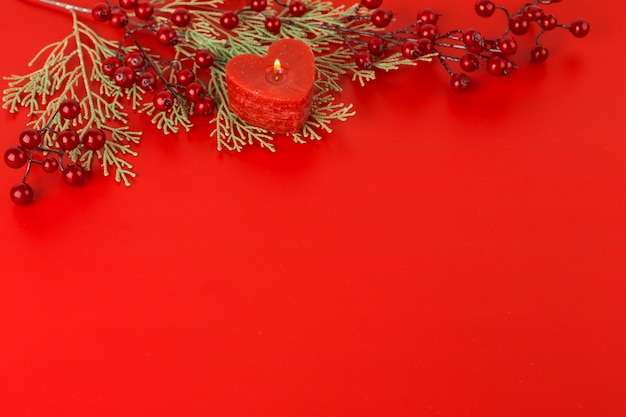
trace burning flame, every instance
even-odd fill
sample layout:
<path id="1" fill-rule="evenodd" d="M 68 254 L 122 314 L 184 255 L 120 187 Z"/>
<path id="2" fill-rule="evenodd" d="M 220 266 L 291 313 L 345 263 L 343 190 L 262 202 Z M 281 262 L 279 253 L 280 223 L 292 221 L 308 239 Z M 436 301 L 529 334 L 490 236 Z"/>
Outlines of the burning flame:
<path id="1" fill-rule="evenodd" d="M 275 59 L 273 66 L 274 72 L 276 74 L 280 73 L 282 69 L 281 64 L 279 58 Z"/>

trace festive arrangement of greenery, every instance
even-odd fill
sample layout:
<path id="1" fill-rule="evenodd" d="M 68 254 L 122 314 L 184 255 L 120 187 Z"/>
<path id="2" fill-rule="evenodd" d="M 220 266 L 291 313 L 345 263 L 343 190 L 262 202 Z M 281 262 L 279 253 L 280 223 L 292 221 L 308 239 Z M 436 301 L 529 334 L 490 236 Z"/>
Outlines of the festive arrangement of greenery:
<path id="1" fill-rule="evenodd" d="M 548 51 L 540 42 L 545 33 L 556 28 L 568 29 L 577 38 L 589 33 L 589 24 L 583 19 L 576 19 L 570 25 L 558 24 L 555 16 L 544 11 L 544 6 L 557 1 L 543 0 L 526 4 L 513 13 L 489 0 L 476 0 L 475 10 L 481 17 L 490 17 L 499 9 L 507 19 L 502 36 L 492 40 L 484 38 L 476 28 L 439 33 L 437 26 L 439 15 L 430 8 L 419 9 L 416 20 L 397 30 L 386 30 L 394 16 L 382 7 L 382 0 L 362 0 L 350 7 L 336 6 L 326 1 L 272 0 L 248 0 L 244 7 L 232 9 L 233 0 L 120 0 L 115 4 L 110 0 L 96 4 L 90 9 L 52 0 L 38 0 L 43 3 L 66 9 L 71 17 L 71 31 L 68 36 L 43 48 L 29 64 L 37 69 L 28 74 L 8 76 L 9 86 L 4 92 L 3 107 L 12 113 L 24 108 L 32 118 L 31 126 L 20 134 L 19 145 L 10 147 L 4 154 L 5 163 L 13 168 L 27 167 L 22 181 L 12 188 L 10 196 L 16 204 L 29 204 L 33 198 L 33 190 L 26 181 L 33 165 L 40 165 L 45 172 L 61 172 L 66 184 L 81 185 L 93 164 L 99 164 L 105 176 L 113 174 L 117 181 L 129 185 L 135 174 L 129 158 L 138 155 L 133 148 L 141 139 L 141 132 L 128 126 L 129 113 L 144 112 L 165 135 L 190 129 L 202 119 L 212 122 L 211 136 L 215 138 L 218 149 L 240 151 L 244 146 L 255 144 L 274 151 L 274 133 L 245 123 L 229 109 L 224 67 L 232 57 L 242 54 L 265 55 L 270 44 L 281 38 L 294 38 L 305 42 L 314 53 L 316 76 L 311 114 L 301 131 L 290 135 L 298 143 L 321 138 L 334 121 L 344 121 L 355 113 L 352 105 L 341 101 L 342 77 L 349 76 L 361 85 L 375 78 L 377 73 L 415 65 L 421 61 L 438 61 L 450 75 L 452 91 L 463 92 L 471 86 L 468 74 L 482 67 L 495 76 L 508 75 L 515 67 L 511 58 L 518 50 L 514 35 L 526 34 L 532 24 L 539 27 L 531 59 L 539 63 L 547 58 Z M 101 24 L 117 29 L 118 35 L 111 40 L 99 34 L 111 29 L 99 30 Z"/>

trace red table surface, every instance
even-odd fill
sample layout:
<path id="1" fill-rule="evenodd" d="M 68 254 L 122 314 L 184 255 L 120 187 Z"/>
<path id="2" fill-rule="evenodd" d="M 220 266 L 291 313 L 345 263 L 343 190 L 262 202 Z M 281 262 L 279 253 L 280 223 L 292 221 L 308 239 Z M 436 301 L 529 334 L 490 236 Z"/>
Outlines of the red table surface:
<path id="1" fill-rule="evenodd" d="M 0 416 L 117 416 L 474 416 L 626 416 L 625 381 L 626 295 L 626 137 L 624 133 L 625 88 L 623 38 L 624 4 L 570 0 L 551 7 L 561 22 L 585 15 L 593 25 L 589 37 L 579 40 L 560 30 L 543 38 L 552 55 L 544 65 L 530 65 L 525 51 L 517 59 L 521 67 L 510 79 L 478 76 L 471 92 L 461 95 L 450 92 L 445 71 L 433 63 L 384 75 L 362 88 L 345 80 L 344 100 L 355 103 L 358 114 L 316 143 L 298 145 L 280 139 L 276 154 L 253 148 L 238 154 L 219 153 L 207 127 L 175 137 L 164 137 L 139 117 L 145 135 L 134 163 L 139 174 L 131 189 L 97 177 L 81 188 L 66 187 L 58 177 L 36 176 L 37 203 L 23 208 L 12 205 L 7 192 L 21 174 L 2 165 L 0 175 L 1 276 L 0 281 Z M 25 73 L 28 60 L 46 44 L 62 37 L 70 30 L 68 15 L 36 8 L 26 1 L 3 1 L 0 74 Z M 440 30 L 488 24 L 473 14 L 473 0 L 452 0 L 430 4 L 442 13 Z M 0 112 L 2 148 L 15 144 L 26 118 Z M 402 24 L 410 22 L 419 6 L 408 0 L 384 0 Z"/>

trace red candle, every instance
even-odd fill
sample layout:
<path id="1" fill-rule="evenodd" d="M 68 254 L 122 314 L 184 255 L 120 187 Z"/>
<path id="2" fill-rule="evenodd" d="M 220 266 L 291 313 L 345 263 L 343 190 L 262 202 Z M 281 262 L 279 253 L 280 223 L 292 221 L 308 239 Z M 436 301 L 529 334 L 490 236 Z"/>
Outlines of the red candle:
<path id="1" fill-rule="evenodd" d="M 248 123 L 278 133 L 294 133 L 301 130 L 310 113 L 315 75 L 314 56 L 310 48 L 303 42 L 293 39 L 282 39 L 270 45 L 266 58 L 248 54 L 236 56 L 229 61 L 226 67 L 226 75 L 229 105 L 232 112 Z"/>

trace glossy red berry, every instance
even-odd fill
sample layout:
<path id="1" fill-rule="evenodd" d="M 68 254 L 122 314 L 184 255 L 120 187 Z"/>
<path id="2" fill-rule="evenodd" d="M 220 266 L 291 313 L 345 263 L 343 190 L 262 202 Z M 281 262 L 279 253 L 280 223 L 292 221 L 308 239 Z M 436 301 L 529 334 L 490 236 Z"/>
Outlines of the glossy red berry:
<path id="1" fill-rule="evenodd" d="M 122 66 L 117 69 L 114 74 L 113 81 L 114 79 L 115 84 L 121 87 L 126 88 L 132 87 L 136 80 L 136 74 L 134 70 L 126 66 Z"/>
<path id="2" fill-rule="evenodd" d="M 173 107 L 174 103 L 174 97 L 172 93 L 166 90 L 161 90 L 155 94 L 153 102 L 156 109 L 160 111 L 164 111 L 168 110 Z"/>
<path id="3" fill-rule="evenodd" d="M 70 164 L 66 166 L 62 173 L 62 176 L 65 183 L 71 186 L 79 186 L 84 184 L 86 177 L 86 173 L 85 169 L 81 166 L 76 164 Z"/>
<path id="4" fill-rule="evenodd" d="M 105 59 L 102 63 L 102 70 L 104 74 L 110 77 L 111 77 L 115 74 L 116 70 L 122 66 L 122 61 L 116 57 L 110 57 Z"/>
<path id="5" fill-rule="evenodd" d="M 185 95 L 188 100 L 193 102 L 197 101 L 202 97 L 204 93 L 204 89 L 200 83 L 196 82 L 192 82 L 186 86 Z"/>
<path id="6" fill-rule="evenodd" d="M 182 69 L 176 73 L 177 82 L 181 85 L 186 86 L 195 80 L 195 75 L 191 70 L 187 69 Z"/>
<path id="7" fill-rule="evenodd" d="M 105 133 L 101 129 L 95 128 L 89 128 L 84 134 L 82 140 L 85 147 L 88 150 L 96 151 L 104 147 L 106 140 Z"/>
<path id="8" fill-rule="evenodd" d="M 78 102 L 74 99 L 66 99 L 61 102 L 59 109 L 59 114 L 62 118 L 67 119 L 73 119 L 77 117 L 80 113 L 80 106 Z"/>
<path id="9" fill-rule="evenodd" d="M 435 47 L 434 43 L 431 39 L 425 38 L 423 38 L 418 40 L 417 44 L 420 55 L 425 55 L 430 54 L 435 52 Z"/>
<path id="10" fill-rule="evenodd" d="M 480 64 L 479 60 L 478 59 L 475 55 L 471 54 L 466 54 L 460 58 L 459 64 L 462 70 L 466 72 L 472 72 L 478 69 Z"/>
<path id="11" fill-rule="evenodd" d="M 414 59 L 418 57 L 420 55 L 417 42 L 413 41 L 407 41 L 402 44 L 401 49 L 402 56 L 408 59 Z"/>
<path id="12" fill-rule="evenodd" d="M 119 0 L 119 4 L 122 8 L 131 10 L 136 8 L 135 7 L 137 6 L 138 2 L 138 0 Z"/>
<path id="13" fill-rule="evenodd" d="M 238 25 L 239 21 L 238 15 L 236 13 L 232 12 L 226 12 L 221 15 L 220 19 L 220 23 L 225 29 L 230 30 L 234 29 Z"/>
<path id="14" fill-rule="evenodd" d="M 41 136 L 40 132 L 34 129 L 29 128 L 22 131 L 19 136 L 19 141 L 22 148 L 32 150 L 38 147 L 41 143 Z"/>
<path id="15" fill-rule="evenodd" d="M 172 46 L 177 44 L 178 40 L 176 32 L 170 26 L 164 25 L 157 31 L 156 35 L 156 39 L 158 43 L 164 46 Z"/>
<path id="16" fill-rule="evenodd" d="M 59 147 L 63 150 L 70 151 L 75 149 L 79 145 L 80 141 L 78 134 L 74 130 L 68 129 L 61 132 L 58 136 L 57 140 Z"/>
<path id="17" fill-rule="evenodd" d="M 382 0 L 361 0 L 361 5 L 369 9 L 375 9 L 381 6 L 382 4 Z"/>
<path id="18" fill-rule="evenodd" d="M 478 16 L 485 18 L 491 17 L 494 13 L 496 9 L 495 3 L 491 0 L 477 0 L 475 4 L 475 11 Z"/>
<path id="19" fill-rule="evenodd" d="M 184 27 L 188 25 L 191 21 L 191 14 L 186 8 L 177 8 L 172 12 L 171 16 L 171 20 L 174 25 L 180 27 Z"/>
<path id="20" fill-rule="evenodd" d="M 517 44 L 514 38 L 508 36 L 504 36 L 496 40 L 496 45 L 501 52 L 505 55 L 514 55 L 517 51 Z"/>
<path id="21" fill-rule="evenodd" d="M 355 62 L 356 66 L 360 69 L 365 69 L 367 70 L 372 68 L 372 58 L 369 52 L 365 51 L 359 51 L 355 56 Z"/>
<path id="22" fill-rule="evenodd" d="M 211 97 L 207 96 L 203 96 L 198 100 L 194 103 L 194 110 L 196 114 L 203 116 L 207 116 L 211 115 L 214 111 L 215 107 L 215 102 Z"/>
<path id="23" fill-rule="evenodd" d="M 134 51 L 127 54 L 124 60 L 125 65 L 129 67 L 134 70 L 136 70 L 142 68 L 145 64 L 145 59 L 143 55 L 138 51 Z"/>
<path id="24" fill-rule="evenodd" d="M 490 74 L 496 76 L 501 76 L 509 74 L 509 67 L 508 60 L 498 55 L 493 55 L 495 56 L 490 57 L 487 63 L 487 69 Z"/>
<path id="25" fill-rule="evenodd" d="M 46 158 L 42 161 L 42 168 L 44 172 L 49 173 L 53 173 L 57 171 L 59 167 L 59 163 L 57 159 L 50 157 Z"/>
<path id="26" fill-rule="evenodd" d="M 368 42 L 368 49 L 370 53 L 374 56 L 382 56 L 384 53 L 385 47 L 384 42 L 381 38 L 377 37 L 373 37 L 375 38 L 371 38 Z"/>
<path id="27" fill-rule="evenodd" d="M 111 18 L 109 19 L 109 23 L 112 27 L 117 29 L 122 28 L 127 25 L 128 21 L 128 17 L 125 11 L 121 10 L 118 9 L 111 12 Z"/>
<path id="28" fill-rule="evenodd" d="M 195 57 L 195 62 L 198 67 L 203 68 L 208 68 L 213 64 L 214 60 L 214 56 L 210 51 L 206 50 L 200 50 L 196 52 Z"/>
<path id="29" fill-rule="evenodd" d="M 473 53 L 481 53 L 484 49 L 484 40 L 480 32 L 475 29 L 467 29 L 463 34 L 462 38 L 465 45 L 468 50 Z"/>
<path id="30" fill-rule="evenodd" d="M 10 197 L 13 202 L 18 205 L 27 205 L 31 203 L 33 199 L 33 192 L 32 187 L 26 183 L 22 182 L 13 186 L 10 191 Z"/>
<path id="31" fill-rule="evenodd" d="M 103 22 L 108 21 L 111 17 L 111 8 L 105 3 L 98 3 L 93 6 L 92 11 L 92 16 L 95 20 L 99 22 Z"/>
<path id="32" fill-rule="evenodd" d="M 429 24 L 436 25 L 436 22 L 437 24 L 439 18 L 439 14 L 434 11 L 433 9 L 428 8 L 424 8 L 420 10 L 419 10 L 417 14 L 417 20 L 420 21 L 425 24 Z"/>
<path id="33" fill-rule="evenodd" d="M 433 40 L 436 38 L 437 33 L 437 29 L 435 25 L 431 24 L 423 24 L 418 28 L 417 33 L 418 37 Z"/>
<path id="34" fill-rule="evenodd" d="M 509 19 L 509 28 L 512 33 L 516 35 L 523 35 L 527 33 L 529 29 L 529 23 L 522 14 L 516 14 Z"/>
<path id="35" fill-rule="evenodd" d="M 468 76 L 462 73 L 457 73 L 452 76 L 450 81 L 450 85 L 453 91 L 461 93 L 466 91 L 470 85 L 470 81 Z"/>
<path id="36" fill-rule="evenodd" d="M 526 20 L 531 21 L 536 21 L 540 19 L 543 15 L 543 10 L 540 6 L 534 5 L 527 5 L 523 10 L 523 15 Z"/>
<path id="37" fill-rule="evenodd" d="M 138 3 L 134 10 L 136 16 L 140 19 L 144 20 L 148 20 L 153 17 L 154 12 L 154 8 L 152 4 L 148 2 L 142 2 Z"/>
<path id="38" fill-rule="evenodd" d="M 371 17 L 371 21 L 373 25 L 379 28 L 383 28 L 387 26 L 391 23 L 392 19 L 392 13 L 385 9 L 379 8 L 372 13 Z"/>
<path id="39" fill-rule="evenodd" d="M 281 26 L 281 20 L 278 18 L 274 16 L 270 16 L 265 19 L 264 25 L 267 31 L 274 34 L 278 34 L 280 32 Z"/>
<path id="40" fill-rule="evenodd" d="M 306 6 L 304 2 L 297 0 L 295 0 L 290 2 L 289 7 L 289 11 L 292 16 L 297 17 L 303 16 L 306 12 L 307 10 Z"/>
<path id="41" fill-rule="evenodd" d="M 137 79 L 137 84 L 143 89 L 147 91 L 151 91 L 155 88 L 157 84 L 157 80 L 156 76 L 153 72 L 149 71 L 144 71 Z"/>
<path id="42" fill-rule="evenodd" d="M 588 34 L 590 30 L 590 26 L 587 20 L 580 18 L 573 21 L 570 26 L 570 31 L 575 37 L 580 38 L 584 37 Z"/>
<path id="43" fill-rule="evenodd" d="M 4 160 L 7 166 L 11 168 L 17 169 L 23 167 L 28 161 L 29 157 L 26 151 L 22 148 L 18 146 L 10 146 L 5 152 L 4 156 Z"/>
<path id="44" fill-rule="evenodd" d="M 533 62 L 537 62 L 537 63 L 545 61 L 548 57 L 549 54 L 547 49 L 540 45 L 536 45 L 538 46 L 533 47 L 530 53 L 531 59 Z"/>
<path id="45" fill-rule="evenodd" d="M 540 20 L 540 25 L 543 29 L 547 31 L 555 29 L 557 25 L 557 20 L 555 16 L 551 14 L 546 14 L 548 15 L 543 15 Z"/>
<path id="46" fill-rule="evenodd" d="M 266 9 L 267 5 L 267 0 L 251 0 L 249 3 L 252 10 L 256 12 L 261 12 Z"/>

